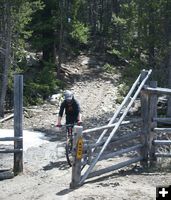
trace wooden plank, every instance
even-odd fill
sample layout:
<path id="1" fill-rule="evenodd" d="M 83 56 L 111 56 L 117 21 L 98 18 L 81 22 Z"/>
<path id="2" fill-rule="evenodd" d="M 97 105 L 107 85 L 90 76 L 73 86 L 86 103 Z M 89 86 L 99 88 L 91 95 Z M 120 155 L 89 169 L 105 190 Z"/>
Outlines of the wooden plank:
<path id="1" fill-rule="evenodd" d="M 5 138 L 0 138 L 0 141 L 12 141 L 23 140 L 23 137 L 3 137 Z"/>
<path id="2" fill-rule="evenodd" d="M 93 172 L 89 174 L 88 178 L 92 178 L 92 177 L 101 175 L 107 173 L 112 172 L 110 171 L 116 170 L 122 168 L 126 166 L 128 166 L 134 163 L 136 163 L 144 159 L 142 158 L 144 157 L 138 156 L 140 157 L 136 157 L 126 161 L 120 163 L 109 167 L 104 169 L 101 169 L 97 171 Z M 82 182 L 79 183 L 82 184 Z"/>
<path id="3" fill-rule="evenodd" d="M 148 86 L 144 88 L 145 91 L 152 94 L 163 95 L 171 95 L 171 89 L 158 87 L 156 88 L 148 87 Z"/>
<path id="4" fill-rule="evenodd" d="M 160 122 L 163 123 L 161 122 L 166 123 L 171 123 L 171 118 L 153 118 L 153 121 L 158 122 Z"/>
<path id="5" fill-rule="evenodd" d="M 158 157 L 171 157 L 171 153 L 155 153 L 155 156 Z"/>
<path id="6" fill-rule="evenodd" d="M 6 154 L 7 153 L 20 153 L 24 150 L 22 149 L 3 149 L 5 150 L 0 150 L 0 153 Z"/>
<path id="7" fill-rule="evenodd" d="M 155 145 L 171 145 L 171 140 L 155 140 L 153 141 Z"/>
<path id="8" fill-rule="evenodd" d="M 154 128 L 154 131 L 159 132 L 171 133 L 171 128 Z"/>

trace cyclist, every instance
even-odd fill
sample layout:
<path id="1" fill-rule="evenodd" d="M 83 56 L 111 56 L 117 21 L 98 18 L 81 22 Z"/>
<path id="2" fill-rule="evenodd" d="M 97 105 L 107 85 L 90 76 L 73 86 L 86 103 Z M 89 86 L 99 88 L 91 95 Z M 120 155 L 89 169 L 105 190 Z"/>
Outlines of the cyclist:
<path id="1" fill-rule="evenodd" d="M 78 102 L 74 97 L 74 96 L 72 92 L 68 90 L 67 89 L 64 93 L 64 100 L 61 104 L 58 117 L 57 126 L 57 127 L 61 127 L 61 122 L 64 110 L 65 110 L 66 118 L 66 124 L 73 124 L 78 123 L 76 124 L 81 125 L 82 122 L 81 119 L 80 106 Z"/>

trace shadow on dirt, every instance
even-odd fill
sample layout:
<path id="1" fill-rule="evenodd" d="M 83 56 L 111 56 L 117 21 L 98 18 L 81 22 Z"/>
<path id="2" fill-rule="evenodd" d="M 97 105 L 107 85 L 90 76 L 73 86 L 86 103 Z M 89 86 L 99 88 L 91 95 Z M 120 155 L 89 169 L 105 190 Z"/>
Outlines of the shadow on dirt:
<path id="1" fill-rule="evenodd" d="M 52 170 L 54 168 L 58 168 L 60 170 L 65 170 L 70 168 L 70 167 L 67 162 L 68 161 L 59 161 L 57 162 L 51 162 L 47 165 L 43 167 L 44 172 L 45 171 Z"/>
<path id="2" fill-rule="evenodd" d="M 44 128 L 46 127 L 40 127 L 35 129 L 34 130 L 34 131 L 38 131 L 43 133 L 44 135 L 44 139 L 49 141 L 50 142 L 57 142 L 55 141 L 61 142 L 65 142 L 66 140 L 66 131 L 65 129 L 61 129 L 59 132 L 59 130 L 55 130 L 54 127 L 50 128 L 51 127 Z"/>
<path id="3" fill-rule="evenodd" d="M 109 171 L 107 175 L 105 175 L 101 174 L 101 177 L 95 176 L 89 180 L 88 180 L 83 184 L 92 183 L 96 183 L 106 181 L 108 181 L 108 185 L 104 185 L 104 187 L 107 186 L 111 185 L 113 186 L 111 187 L 118 186 L 117 182 L 114 183 L 113 182 L 113 180 L 110 184 L 110 178 L 112 181 L 114 177 L 116 180 L 117 181 L 117 178 L 123 177 L 127 176 L 126 177 L 134 175 L 152 176 L 157 175 L 162 175 L 161 168 L 157 167 L 159 166 L 154 167 L 144 168 L 140 165 L 135 165 L 135 166 L 127 168 L 128 169 L 121 169 L 114 172 L 110 171 Z M 163 174 L 166 174 L 166 172 L 170 172 L 171 170 L 168 169 L 168 166 L 166 171 L 166 169 L 163 169 Z M 100 183 L 100 185 L 102 184 L 104 183 Z M 114 184 L 114 186 L 113 185 Z"/>
<path id="4" fill-rule="evenodd" d="M 95 175 L 93 179 L 94 180 L 87 180 L 84 184 L 90 183 L 94 183 L 101 182 L 107 180 L 109 181 L 110 179 L 115 178 L 115 179 L 121 177 L 133 175 L 140 175 L 147 171 L 148 170 L 141 168 L 143 167 L 137 166 L 135 166 L 129 169 L 124 169 L 117 171 L 116 170 L 115 172 L 109 171 L 107 175 L 101 175 L 101 177 L 97 177 L 97 179 Z"/>
<path id="5" fill-rule="evenodd" d="M 63 190 L 62 190 L 55 194 L 58 196 L 62 196 L 66 195 L 75 190 L 76 189 L 71 189 L 67 188 Z"/>

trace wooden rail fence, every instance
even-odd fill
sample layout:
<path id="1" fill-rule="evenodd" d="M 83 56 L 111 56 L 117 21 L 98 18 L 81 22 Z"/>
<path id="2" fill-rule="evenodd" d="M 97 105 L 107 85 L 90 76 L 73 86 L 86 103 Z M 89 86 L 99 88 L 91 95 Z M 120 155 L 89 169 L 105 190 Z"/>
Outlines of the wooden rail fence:
<path id="1" fill-rule="evenodd" d="M 171 118 L 165 118 L 167 117 L 162 118 L 157 116 L 157 108 L 158 96 L 167 95 L 171 95 L 171 89 L 165 88 L 157 87 L 157 82 L 153 82 L 152 85 L 147 86 L 144 88 L 144 92 L 148 100 L 149 109 L 148 114 L 148 127 L 149 143 L 148 148 L 149 146 L 149 164 L 150 166 L 156 163 L 157 157 L 171 157 L 171 148 L 169 153 L 163 153 L 157 152 L 157 150 L 158 146 L 162 146 L 164 148 L 165 145 L 171 145 L 171 140 L 162 140 L 155 139 L 155 134 L 163 133 L 167 134 L 171 134 L 171 128 L 165 127 L 164 129 L 163 127 L 161 128 L 157 127 L 158 122 L 165 124 L 171 124 Z"/>

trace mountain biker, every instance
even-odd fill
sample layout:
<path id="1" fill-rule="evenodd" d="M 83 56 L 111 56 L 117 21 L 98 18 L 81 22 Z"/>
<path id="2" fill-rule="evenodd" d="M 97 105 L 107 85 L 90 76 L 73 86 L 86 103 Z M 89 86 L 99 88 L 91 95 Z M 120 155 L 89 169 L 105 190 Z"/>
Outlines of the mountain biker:
<path id="1" fill-rule="evenodd" d="M 74 97 L 73 93 L 71 91 L 67 90 L 64 93 L 64 100 L 61 104 L 58 116 L 57 127 L 61 127 L 61 122 L 64 110 L 65 110 L 66 118 L 66 124 L 73 124 L 78 123 L 76 124 L 81 125 L 82 122 L 81 119 L 80 106 L 78 102 Z"/>

